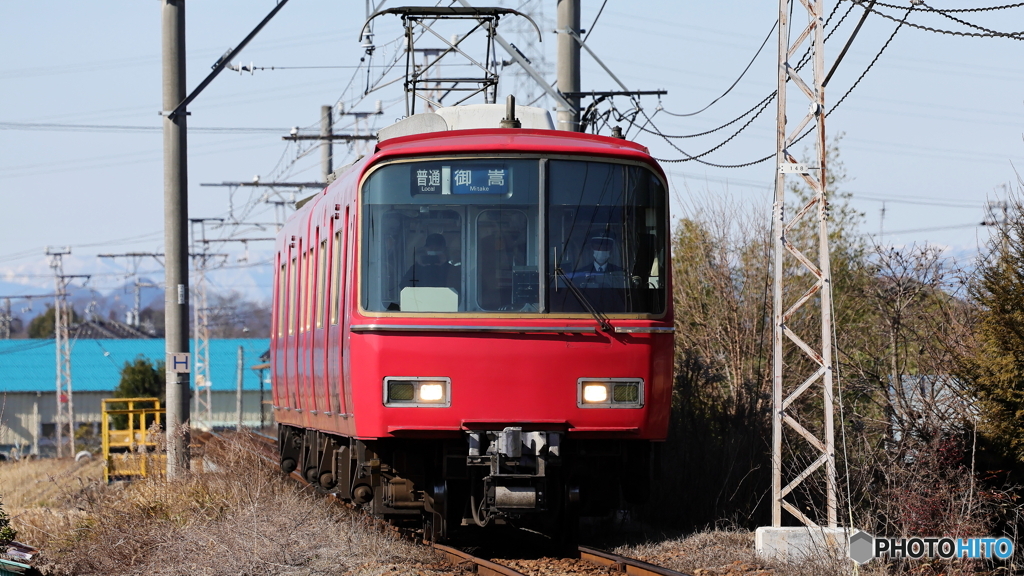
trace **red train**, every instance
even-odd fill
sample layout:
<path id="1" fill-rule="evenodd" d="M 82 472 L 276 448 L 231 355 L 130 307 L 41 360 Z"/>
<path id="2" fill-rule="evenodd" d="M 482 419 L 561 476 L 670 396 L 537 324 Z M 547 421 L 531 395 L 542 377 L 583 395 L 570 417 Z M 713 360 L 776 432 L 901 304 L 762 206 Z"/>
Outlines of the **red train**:
<path id="1" fill-rule="evenodd" d="M 553 130 L 545 110 L 514 107 L 526 127 L 520 128 L 501 105 L 477 105 L 416 115 L 381 131 L 374 153 L 339 171 L 335 181 L 300 207 L 277 238 L 272 357 L 275 417 L 279 425 L 281 466 L 286 473 L 297 470 L 313 483 L 391 519 L 423 520 L 434 538 L 443 538 L 458 526 L 509 524 L 565 534 L 579 515 L 601 515 L 646 496 L 655 445 L 666 437 L 670 411 L 673 350 L 667 187 L 664 174 L 643 146 L 621 139 Z"/>

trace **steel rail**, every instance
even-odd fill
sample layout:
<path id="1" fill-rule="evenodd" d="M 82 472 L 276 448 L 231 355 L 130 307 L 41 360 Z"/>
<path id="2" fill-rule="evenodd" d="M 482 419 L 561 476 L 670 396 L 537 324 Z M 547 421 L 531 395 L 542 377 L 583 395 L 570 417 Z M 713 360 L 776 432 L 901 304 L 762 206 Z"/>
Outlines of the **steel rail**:
<path id="1" fill-rule="evenodd" d="M 451 547 L 435 543 L 432 547 L 452 563 L 457 565 L 466 562 L 471 562 L 475 568 L 475 574 L 483 576 L 525 576 L 524 574 L 511 568 L 482 559 Z"/>
<path id="2" fill-rule="evenodd" d="M 600 566 L 607 567 L 620 573 L 635 576 L 690 576 L 683 573 L 612 553 L 579 545 L 578 549 L 581 559 Z"/>

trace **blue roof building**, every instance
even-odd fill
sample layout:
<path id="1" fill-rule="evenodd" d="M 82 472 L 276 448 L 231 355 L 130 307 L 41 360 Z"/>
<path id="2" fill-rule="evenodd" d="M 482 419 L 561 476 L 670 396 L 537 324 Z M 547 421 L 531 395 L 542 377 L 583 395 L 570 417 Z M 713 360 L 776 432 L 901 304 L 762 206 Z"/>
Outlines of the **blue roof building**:
<path id="1" fill-rule="evenodd" d="M 155 363 L 165 357 L 164 339 L 81 339 L 71 341 L 71 370 L 73 391 L 113 391 L 120 381 L 120 372 L 126 362 L 131 363 L 140 355 Z M 56 352 L 54 339 L 24 339 L 20 340 L 0 340 L 0 392 L 53 392 L 56 385 Z M 243 389 L 259 390 L 259 376 L 250 367 L 260 363 L 260 355 L 269 350 L 269 338 L 256 339 L 214 339 L 209 342 L 210 369 L 209 375 L 213 391 L 236 391 L 238 346 L 244 347 Z"/>
<path id="2" fill-rule="evenodd" d="M 57 408 L 56 385 L 56 348 L 54 339 L 30 339 L 26 340 L 0 340 L 0 457 L 4 450 L 37 453 L 51 447 Z M 248 428 L 272 424 L 272 412 L 269 408 L 271 388 L 266 380 L 261 391 L 260 372 L 266 377 L 270 370 L 255 371 L 252 367 L 266 363 L 259 357 L 269 350 L 269 339 L 218 339 L 209 341 L 211 394 L 211 427 L 232 427 L 238 422 L 237 399 L 238 347 L 243 349 L 243 403 L 242 424 Z M 165 357 L 164 339 L 73 339 L 71 347 L 71 371 L 75 425 L 90 425 L 97 432 L 101 420 L 100 403 L 103 398 L 111 397 L 120 380 L 120 372 L 126 363 L 132 363 L 139 355 L 155 363 Z"/>

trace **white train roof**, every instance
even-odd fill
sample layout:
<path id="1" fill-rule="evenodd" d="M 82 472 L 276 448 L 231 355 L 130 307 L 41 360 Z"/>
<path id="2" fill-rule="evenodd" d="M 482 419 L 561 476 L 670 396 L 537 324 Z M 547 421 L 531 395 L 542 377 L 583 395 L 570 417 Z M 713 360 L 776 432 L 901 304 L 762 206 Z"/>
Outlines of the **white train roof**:
<path id="1" fill-rule="evenodd" d="M 392 138 L 416 134 L 453 130 L 462 130 L 486 128 L 498 128 L 506 113 L 506 104 L 477 104 L 475 105 L 444 107 L 432 112 L 418 114 L 408 117 L 378 131 L 377 136 L 378 142 Z M 515 105 L 515 116 L 521 123 L 521 128 L 528 129 L 554 130 L 554 125 L 549 112 L 543 108 Z"/>

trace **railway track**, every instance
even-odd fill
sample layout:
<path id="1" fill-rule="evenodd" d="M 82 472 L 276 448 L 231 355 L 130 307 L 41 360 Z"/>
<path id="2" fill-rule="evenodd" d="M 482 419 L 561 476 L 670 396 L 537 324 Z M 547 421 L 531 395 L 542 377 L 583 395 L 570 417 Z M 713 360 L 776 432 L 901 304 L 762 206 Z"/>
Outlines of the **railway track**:
<path id="1" fill-rule="evenodd" d="M 561 574 L 570 574 L 582 576 L 605 576 L 616 573 L 634 576 L 688 576 L 683 573 L 605 551 L 583 546 L 578 547 L 579 557 L 544 558 L 536 559 L 507 559 L 489 560 L 477 557 L 462 550 L 439 544 L 434 544 L 433 548 L 453 565 L 471 567 L 472 571 L 483 576 L 535 576 Z"/>
<path id="2" fill-rule="evenodd" d="M 587 546 L 578 546 L 578 557 L 548 557 L 536 559 L 485 559 L 450 546 L 423 541 L 418 533 L 409 532 L 406 536 L 419 542 L 429 545 L 452 566 L 461 567 L 481 576 L 551 576 L 570 573 L 576 576 L 606 576 L 617 573 L 632 576 L 689 576 L 683 573 L 631 558 Z M 251 433 L 250 440 L 257 441 L 244 443 L 225 435 L 210 431 L 210 436 L 225 442 L 231 442 L 276 467 L 277 463 L 276 455 L 270 450 L 276 446 L 277 439 L 261 433 Z M 295 471 L 288 475 L 304 486 L 310 486 L 309 482 Z M 333 494 L 324 494 L 328 499 L 338 503 L 344 502 Z"/>

